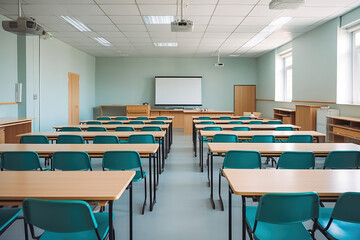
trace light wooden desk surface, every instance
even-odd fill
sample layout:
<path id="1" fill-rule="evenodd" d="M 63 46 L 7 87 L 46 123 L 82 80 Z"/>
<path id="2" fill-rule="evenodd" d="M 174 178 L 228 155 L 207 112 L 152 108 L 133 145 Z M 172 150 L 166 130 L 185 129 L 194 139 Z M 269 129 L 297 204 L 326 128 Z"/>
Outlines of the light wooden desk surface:
<path id="1" fill-rule="evenodd" d="M 275 137 L 282 138 L 287 138 L 292 135 L 311 135 L 314 137 L 324 137 L 327 135 L 325 134 L 314 131 L 263 131 L 207 131 L 201 130 L 200 133 L 201 136 L 210 137 L 212 137 L 217 134 L 234 134 L 240 137 L 250 138 L 255 135 L 274 135 Z"/>
<path id="2" fill-rule="evenodd" d="M 124 124 L 129 124 L 130 121 L 138 121 L 138 120 L 84 120 L 79 122 L 81 123 L 79 124 L 85 124 L 89 121 L 99 121 L 103 124 L 107 124 L 111 121 L 111 122 L 115 121 L 118 122 L 122 122 Z M 171 124 L 172 122 L 172 120 L 139 120 L 140 121 L 144 122 L 144 124 L 149 124 L 153 121 L 162 121 L 166 124 Z"/>
<path id="3" fill-rule="evenodd" d="M 131 120 L 136 120 L 137 117 L 141 117 L 143 116 L 100 116 L 103 117 L 109 117 L 113 120 L 115 120 L 116 117 L 126 117 Z M 144 116 L 144 117 L 148 117 L 148 119 L 152 120 L 156 120 L 156 117 L 167 117 L 167 118 L 172 120 L 175 117 L 173 116 Z M 162 121 L 161 119 L 160 121 Z"/>
<path id="4" fill-rule="evenodd" d="M 273 119 L 264 119 L 248 120 L 224 120 L 213 119 L 209 120 L 194 120 L 192 121 L 196 124 L 200 124 L 198 123 L 205 121 L 211 121 L 216 123 L 214 124 L 229 124 L 230 122 L 239 121 L 243 122 L 243 124 L 247 124 L 252 121 L 260 121 L 264 123 L 265 124 L 269 121 L 273 121 Z"/>
<path id="5" fill-rule="evenodd" d="M 31 121 L 36 118 L 0 118 L 0 125 L 1 127 L 9 125 L 21 123 Z"/>
<path id="6" fill-rule="evenodd" d="M 196 124 L 195 127 L 198 130 L 200 130 L 204 128 L 205 127 L 212 127 L 216 126 L 217 127 L 221 127 L 224 129 L 230 130 L 235 127 L 248 127 L 252 129 L 253 130 L 274 130 L 278 127 L 293 127 L 294 130 L 298 130 L 302 127 L 298 126 L 289 124 Z"/>
<path id="7" fill-rule="evenodd" d="M 27 198 L 35 198 L 65 200 L 84 200 L 88 201 L 117 200 L 119 198 L 131 181 L 135 174 L 135 171 L 49 171 L 1 171 L 0 176 L 0 200 L 11 201 L 9 200 L 18 201 Z"/>
<path id="8" fill-rule="evenodd" d="M 166 131 L 169 127 L 169 124 L 125 124 L 118 124 L 120 125 L 114 124 L 110 124 L 94 125 L 90 125 L 83 124 L 79 125 L 65 125 L 52 127 L 55 129 L 60 129 L 63 127 L 78 127 L 82 129 L 83 130 L 87 130 L 88 127 L 104 127 L 108 130 L 115 130 L 116 127 L 132 127 L 135 129 L 140 129 L 145 126 L 147 127 L 150 126 L 156 126 L 161 128 L 162 129 L 166 129 Z"/>
<path id="9" fill-rule="evenodd" d="M 239 120 L 239 119 L 241 117 L 249 117 L 254 120 L 258 118 L 258 117 L 254 116 L 232 116 L 223 114 L 225 115 L 221 116 L 215 116 L 211 115 L 209 116 L 210 118 L 216 120 L 214 119 L 219 119 L 221 117 L 230 117 L 234 120 Z M 199 117 L 203 117 L 201 116 L 192 116 L 193 120 L 198 119 Z M 202 115 L 205 116 L 206 116 L 206 114 Z M 205 120 L 200 120 L 203 121 L 207 121 Z M 242 121 L 244 120 L 240 120 L 241 121 Z"/>
<path id="10" fill-rule="evenodd" d="M 273 169 L 225 169 L 223 172 L 229 183 L 234 193 L 238 195 L 251 196 L 261 196 L 267 193 L 285 193 L 308 192 L 314 191 L 323 197 L 336 197 L 347 191 L 360 192 L 360 170 L 295 170 Z"/>

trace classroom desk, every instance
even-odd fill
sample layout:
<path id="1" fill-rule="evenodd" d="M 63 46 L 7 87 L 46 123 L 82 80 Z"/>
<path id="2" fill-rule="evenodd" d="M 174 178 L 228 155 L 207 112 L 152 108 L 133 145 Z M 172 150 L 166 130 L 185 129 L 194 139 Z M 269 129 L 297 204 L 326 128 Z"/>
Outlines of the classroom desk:
<path id="1" fill-rule="evenodd" d="M 309 192 L 315 192 L 321 197 L 332 198 L 336 198 L 344 192 L 360 192 L 360 170 L 290 170 L 262 169 L 224 169 L 223 173 L 229 184 L 229 240 L 232 240 L 232 193 L 242 196 L 242 239 L 246 240 L 246 214 L 246 204 L 245 197 L 259 197 L 267 193 L 286 193 Z"/>
<path id="2" fill-rule="evenodd" d="M 115 118 L 118 117 L 126 117 L 131 120 L 137 120 L 135 119 L 142 116 L 100 116 L 103 117 L 109 117 L 113 120 L 117 119 Z M 150 120 L 156 120 L 156 117 L 160 117 L 158 116 L 143 116 L 146 117 Z M 175 117 L 173 116 L 159 116 L 162 117 L 166 117 L 171 120 Z M 160 121 L 162 121 L 161 119 Z"/>
<path id="3" fill-rule="evenodd" d="M 320 143 L 324 143 L 325 141 L 326 134 L 321 133 L 314 131 L 271 131 L 273 130 L 265 131 L 208 131 L 200 130 L 199 139 L 202 139 L 202 137 L 205 137 L 209 139 L 212 139 L 214 135 L 219 134 L 234 134 L 238 136 L 239 140 L 249 140 L 255 135 L 271 135 L 275 136 L 276 139 L 287 139 L 292 135 L 312 135 L 315 141 L 316 142 Z M 200 144 L 200 148 L 199 161 L 201 169 L 202 172 L 203 168 L 203 141 L 199 140 Z"/>
<path id="4" fill-rule="evenodd" d="M 213 198 L 213 157 L 214 153 L 218 153 L 223 154 L 230 150 L 236 150 L 259 151 L 262 157 L 276 157 L 281 155 L 285 151 L 310 151 L 314 152 L 315 156 L 327 156 L 328 153 L 332 151 L 347 150 L 353 150 L 360 151 L 360 145 L 349 143 L 208 143 L 210 154 L 210 185 L 211 191 L 210 196 L 210 200 L 213 207 L 215 210 L 215 204 Z"/>
<path id="5" fill-rule="evenodd" d="M 0 185 L 0 206 L 2 201 L 7 201 L 21 202 L 27 198 L 35 198 L 57 200 L 81 200 L 93 202 L 108 201 L 109 211 L 109 239 L 115 239 L 113 232 L 113 201 L 119 199 L 129 185 L 130 194 L 129 203 L 130 239 L 132 239 L 132 180 L 135 175 L 135 171 L 110 171 L 106 172 L 100 171 L 79 171 L 75 172 L 69 171 L 2 171 L 0 174 L 0 182 L 4 183 Z"/>
<path id="6" fill-rule="evenodd" d="M 259 118 L 257 116 L 236 116 L 224 115 L 222 116 L 208 116 L 212 119 L 210 120 L 215 120 L 220 118 L 221 117 L 231 117 L 233 121 L 234 120 L 239 120 L 239 119 L 241 117 L 249 117 L 254 120 Z M 199 118 L 200 117 L 202 116 L 192 116 L 193 120 L 195 120 Z M 207 121 L 205 120 L 200 120 L 203 121 Z M 242 121 L 244 120 L 240 120 L 241 121 Z"/>
<path id="7" fill-rule="evenodd" d="M 63 151 L 83 151 L 88 153 L 90 157 L 101 157 L 107 151 L 126 151 L 130 150 L 139 152 L 142 157 L 148 157 L 149 161 L 149 174 L 150 204 L 150 210 L 151 212 L 156 201 L 156 185 L 155 181 L 156 179 L 155 156 L 159 148 L 159 144 L 0 144 L 0 153 L 6 151 L 34 151 L 38 153 L 40 157 L 51 157 L 54 152 Z"/>

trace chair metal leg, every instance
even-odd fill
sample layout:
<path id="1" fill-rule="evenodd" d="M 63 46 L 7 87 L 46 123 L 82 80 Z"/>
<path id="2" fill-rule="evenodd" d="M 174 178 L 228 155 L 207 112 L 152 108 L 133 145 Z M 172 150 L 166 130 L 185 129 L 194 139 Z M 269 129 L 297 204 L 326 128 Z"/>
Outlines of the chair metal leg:
<path id="1" fill-rule="evenodd" d="M 130 234 L 129 232 L 130 240 L 134 239 L 133 238 L 133 188 L 132 190 L 133 186 L 131 182 L 130 185 L 130 187 L 129 192 L 130 190 L 129 199 L 129 228 Z M 115 235 L 114 233 L 113 239 L 115 239 Z"/>
<path id="2" fill-rule="evenodd" d="M 220 205 L 221 211 L 224 211 L 224 207 L 223 202 L 221 195 L 221 180 L 222 176 L 220 171 L 219 174 L 219 195 Z"/>
<path id="3" fill-rule="evenodd" d="M 27 225 L 25 221 L 25 218 L 24 221 L 24 228 L 25 236 L 25 240 L 28 240 L 28 232 Z"/>
<path id="4" fill-rule="evenodd" d="M 208 187 L 210 187 L 210 173 L 209 160 L 210 152 L 208 152 L 207 157 L 207 163 L 206 161 L 207 169 L 207 173 L 208 183 Z"/>
<path id="5" fill-rule="evenodd" d="M 229 187 L 228 192 L 229 190 L 228 194 L 229 194 L 228 199 L 229 207 L 228 205 L 229 209 L 228 211 L 229 221 L 229 227 L 228 231 L 229 237 L 228 235 L 229 239 L 230 240 L 232 240 L 232 191 L 230 186 L 229 185 L 228 189 Z"/>
<path id="6" fill-rule="evenodd" d="M 146 177 L 144 177 L 144 202 L 142 208 L 142 215 L 144 215 L 145 208 L 147 199 L 147 184 Z"/>

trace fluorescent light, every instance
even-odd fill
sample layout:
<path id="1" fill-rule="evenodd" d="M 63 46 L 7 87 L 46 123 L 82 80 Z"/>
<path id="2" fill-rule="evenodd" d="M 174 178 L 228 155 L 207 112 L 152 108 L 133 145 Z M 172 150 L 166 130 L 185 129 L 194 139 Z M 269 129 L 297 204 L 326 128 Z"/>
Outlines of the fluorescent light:
<path id="1" fill-rule="evenodd" d="M 155 46 L 160 47 L 177 47 L 178 43 L 174 42 L 176 43 L 154 43 Z"/>
<path id="2" fill-rule="evenodd" d="M 284 25 L 292 19 L 292 17 L 280 17 L 274 20 L 267 26 L 261 31 L 247 42 L 242 46 L 245 47 L 249 47 L 249 48 L 253 47 L 264 40 L 270 35 L 274 32 L 281 28 Z"/>
<path id="3" fill-rule="evenodd" d="M 96 40 L 96 41 L 100 44 L 104 46 L 112 46 L 112 44 L 107 40 L 101 37 L 96 37 L 92 39 Z"/>
<path id="4" fill-rule="evenodd" d="M 235 54 L 230 54 L 229 57 L 239 57 L 241 55 Z"/>
<path id="5" fill-rule="evenodd" d="M 90 32 L 91 30 L 90 28 L 85 25 L 85 24 L 74 18 L 69 16 L 61 16 L 61 18 L 62 18 L 69 23 L 74 27 L 77 29 L 82 32 Z"/>
<path id="6" fill-rule="evenodd" d="M 170 24 L 173 20 L 174 22 L 174 16 L 143 16 L 143 19 L 146 24 Z"/>

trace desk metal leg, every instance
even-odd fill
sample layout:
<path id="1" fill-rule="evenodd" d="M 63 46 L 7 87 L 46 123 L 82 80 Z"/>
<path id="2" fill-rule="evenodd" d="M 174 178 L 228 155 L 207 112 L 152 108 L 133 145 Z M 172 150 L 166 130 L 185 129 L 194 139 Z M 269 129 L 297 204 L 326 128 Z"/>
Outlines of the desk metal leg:
<path id="1" fill-rule="evenodd" d="M 210 169 L 211 173 L 210 171 L 211 176 L 210 180 L 211 190 L 210 198 L 213 209 L 215 209 L 215 205 L 213 197 L 213 190 L 214 186 L 213 175 L 213 154 L 211 151 L 210 158 Z"/>
<path id="2" fill-rule="evenodd" d="M 229 227 L 228 231 L 229 229 L 228 235 L 229 233 L 229 240 L 232 240 L 232 191 L 230 185 L 228 190 L 229 192 L 229 201 L 228 199 L 229 203 L 229 207 L 228 205 L 229 211 L 228 209 L 229 217 Z"/>
<path id="3" fill-rule="evenodd" d="M 114 234 L 113 217 L 113 200 L 110 200 L 108 204 L 109 204 L 109 240 L 114 240 L 115 238 L 114 239 Z"/>
<path id="4" fill-rule="evenodd" d="M 165 138 L 162 138 L 161 143 L 162 141 L 162 167 L 160 173 L 164 171 L 165 161 L 165 156 L 164 158 L 165 154 L 165 148 L 164 150 L 165 144 Z"/>
<path id="5" fill-rule="evenodd" d="M 203 142 L 200 135 L 199 134 L 199 139 L 200 147 L 199 151 L 201 152 L 199 152 L 200 164 L 201 172 L 203 172 Z"/>
<path id="6" fill-rule="evenodd" d="M 134 239 L 133 238 L 133 190 L 132 181 L 129 186 L 129 192 L 130 190 L 129 199 L 129 228 L 130 234 L 129 232 L 130 240 Z"/>
<path id="7" fill-rule="evenodd" d="M 153 161 L 154 167 L 153 166 L 154 176 L 154 183 L 153 188 L 154 194 L 153 205 L 155 205 L 156 201 L 156 191 L 157 185 L 155 177 L 156 175 L 156 169 L 155 164 L 156 166 L 159 161 L 160 161 L 159 156 L 159 154 L 160 150 L 158 149 L 156 156 L 156 160 L 155 157 L 153 158 L 154 162 Z"/>
<path id="8" fill-rule="evenodd" d="M 150 211 L 152 211 L 153 207 L 152 186 L 152 162 L 153 154 L 150 154 L 149 157 L 149 183 L 150 199 Z"/>
<path id="9" fill-rule="evenodd" d="M 242 196 L 242 239 L 245 240 L 246 240 L 246 200 L 245 196 Z"/>
<path id="10" fill-rule="evenodd" d="M 195 131 L 195 126 L 193 122 L 193 126 L 192 135 L 193 139 L 191 140 L 193 140 L 193 144 L 194 156 L 197 157 L 197 148 L 196 150 L 197 144 L 196 145 L 197 140 L 196 142 L 197 139 Z"/>
<path id="11" fill-rule="evenodd" d="M 26 240 L 30 239 L 28 237 L 28 230 L 27 225 L 25 221 L 25 219 L 23 219 L 24 221 L 24 226 L 25 236 L 25 240 Z"/>

